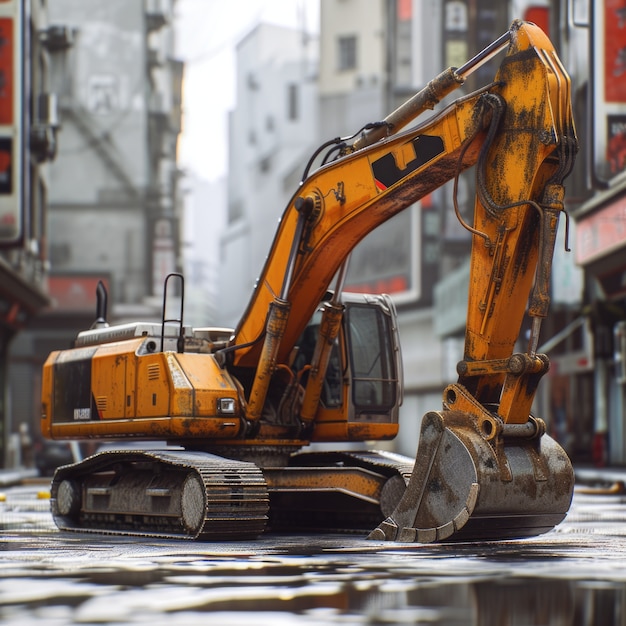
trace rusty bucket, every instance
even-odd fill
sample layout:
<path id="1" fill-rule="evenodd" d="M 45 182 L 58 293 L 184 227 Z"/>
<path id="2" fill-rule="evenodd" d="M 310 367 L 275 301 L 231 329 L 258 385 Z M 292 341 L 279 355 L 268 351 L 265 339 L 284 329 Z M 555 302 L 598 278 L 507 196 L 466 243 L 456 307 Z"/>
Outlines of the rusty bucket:
<path id="1" fill-rule="evenodd" d="M 569 458 L 557 442 L 547 435 L 542 421 L 531 418 L 527 424 L 508 428 L 503 424 L 496 431 L 480 428 L 465 412 L 445 410 L 441 412 L 429 412 L 423 418 L 419 445 L 414 469 L 405 493 L 393 513 L 369 535 L 369 539 L 426 543 L 448 541 L 497 540 L 527 537 L 545 533 L 563 520 L 570 506 L 574 487 L 574 473 Z"/>

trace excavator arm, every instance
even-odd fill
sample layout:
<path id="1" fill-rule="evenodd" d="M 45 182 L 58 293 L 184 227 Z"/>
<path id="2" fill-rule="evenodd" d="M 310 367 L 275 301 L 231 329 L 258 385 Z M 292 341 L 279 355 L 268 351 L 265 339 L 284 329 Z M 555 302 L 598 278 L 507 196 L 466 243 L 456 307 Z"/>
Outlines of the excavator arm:
<path id="1" fill-rule="evenodd" d="M 260 418 L 272 374 L 278 364 L 287 362 L 293 348 L 336 274 L 358 242 L 378 226 L 429 193 L 476 161 L 490 116 L 483 103 L 483 93 L 456 103 L 427 124 L 353 153 L 321 169 L 305 181 L 282 217 L 274 243 L 247 310 L 235 332 L 230 348 L 233 368 L 257 368 L 247 404 L 247 419 L 254 421 Z"/>
<path id="2" fill-rule="evenodd" d="M 278 356 L 280 362 L 285 359 L 328 287 L 333 277 L 360 240 L 381 224 L 437 188 L 476 162 L 488 122 L 489 111 L 482 104 L 482 92 L 456 102 L 432 120 L 408 132 L 391 136 L 371 146 L 353 152 L 321 168 L 304 181 L 282 216 L 273 244 L 248 306 L 238 325 L 231 342 L 234 366 L 254 366 L 258 362 L 261 339 L 265 333 L 265 314 L 273 301 L 280 300 L 290 303 L 290 312 Z M 438 87 L 434 80 L 429 89 Z"/>
<path id="3" fill-rule="evenodd" d="M 550 271 L 559 218 L 563 210 L 563 180 L 571 171 L 577 147 L 573 125 L 567 76 L 544 34 L 536 28 L 523 27 L 516 36 L 524 42 L 521 50 L 505 58 L 496 77 L 497 82 L 512 84 L 521 79 L 519 69 L 522 65 L 536 75 L 538 79 L 520 82 L 518 88 L 507 94 L 505 108 L 496 112 L 501 119 L 496 136 L 478 163 L 467 326 L 464 360 L 459 365 L 460 382 L 480 404 L 499 403 L 499 413 L 507 423 L 526 423 L 530 409 L 538 374 L 547 371 L 547 360 L 536 355 L 541 321 L 548 313 Z M 518 355 L 510 362 L 527 306 L 532 322 L 527 355 Z"/>
<path id="4" fill-rule="evenodd" d="M 545 424 L 530 413 L 538 382 L 550 365 L 547 356 L 536 354 L 541 319 L 547 315 L 551 263 L 564 196 L 563 180 L 571 171 L 577 147 L 570 101 L 570 82 L 547 36 L 533 24 L 515 21 L 504 39 L 509 47 L 492 84 L 453 103 L 433 119 L 408 131 L 391 135 L 413 115 L 417 115 L 464 81 L 461 71 L 448 70 L 416 97 L 419 101 L 354 143 L 354 152 L 318 170 L 304 182 L 286 210 L 258 284 L 230 345 L 235 367 L 257 367 L 249 397 L 248 416 L 255 421 L 260 415 L 275 364 L 284 362 L 328 286 L 354 246 L 370 231 L 471 166 L 476 165 L 476 198 L 473 225 L 462 223 L 472 234 L 471 272 L 464 357 L 458 366 L 459 380 L 444 390 L 442 411 L 428 412 L 423 420 L 416 462 L 407 488 L 395 511 L 369 535 L 374 539 L 428 542 L 456 538 L 518 537 L 546 532 L 566 516 L 573 491 L 573 470 L 565 452 L 545 432 Z M 527 353 L 514 353 L 526 310 L 533 321 Z M 478 60 L 486 58 L 502 44 L 502 38 Z M 385 125 L 391 136 L 379 138 Z"/>
<path id="5" fill-rule="evenodd" d="M 266 387 L 276 363 L 284 363 L 333 278 L 357 243 L 376 227 L 478 162 L 475 225 L 466 227 L 473 232 L 470 300 L 468 314 L 466 350 L 460 369 L 460 383 L 477 402 L 498 402 L 505 376 L 503 363 L 512 355 L 532 287 L 530 314 L 539 320 L 546 315 L 551 259 L 563 197 L 562 180 L 570 171 L 577 148 L 570 103 L 569 79 L 546 35 L 531 23 L 514 22 L 509 32 L 463 68 L 447 70 L 379 126 L 353 143 L 353 152 L 325 166 L 306 179 L 286 209 L 254 293 L 228 347 L 234 367 L 257 368 L 256 381 L 265 380 L 250 391 L 250 414 L 256 420 L 265 399 Z M 507 45 L 508 51 L 492 84 L 453 103 L 436 117 L 404 133 L 395 131 L 463 83 L 468 72 Z M 526 422 L 533 394 L 507 379 L 507 421 Z M 524 369 L 535 372 L 544 368 L 532 348 Z M 536 346 L 539 324 L 533 323 L 533 341 Z"/>

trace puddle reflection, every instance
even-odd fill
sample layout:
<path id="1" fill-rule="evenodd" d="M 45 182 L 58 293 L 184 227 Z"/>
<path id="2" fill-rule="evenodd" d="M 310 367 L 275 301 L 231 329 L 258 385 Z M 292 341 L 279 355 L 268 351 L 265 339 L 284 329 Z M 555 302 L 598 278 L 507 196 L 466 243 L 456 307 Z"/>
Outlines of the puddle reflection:
<path id="1" fill-rule="evenodd" d="M 254 613 L 254 623 L 262 625 L 266 616 L 278 625 L 291 616 L 294 622 L 309 624 L 436 624 L 440 626 L 474 625 L 479 626 L 614 626 L 624 626 L 626 617 L 626 583 L 568 579 L 513 577 L 486 578 L 445 576 L 440 577 L 406 576 L 357 568 L 349 575 L 350 566 L 345 565 L 331 571 L 325 567 L 320 572 L 302 571 L 272 563 L 248 571 L 245 580 L 240 570 L 226 568 L 222 562 L 215 572 L 210 566 L 205 573 L 158 567 L 144 571 L 94 571 L 66 579 L 65 593 L 58 577 L 46 596 L 44 580 L 31 577 L 0 579 L 0 618 L 3 624 L 16 625 L 34 618 L 44 605 L 67 608 L 77 623 L 149 623 L 156 626 L 169 616 L 173 619 L 184 618 L 186 623 L 219 615 L 221 623 L 235 623 Z M 284 617 L 276 620 L 277 613 Z"/>

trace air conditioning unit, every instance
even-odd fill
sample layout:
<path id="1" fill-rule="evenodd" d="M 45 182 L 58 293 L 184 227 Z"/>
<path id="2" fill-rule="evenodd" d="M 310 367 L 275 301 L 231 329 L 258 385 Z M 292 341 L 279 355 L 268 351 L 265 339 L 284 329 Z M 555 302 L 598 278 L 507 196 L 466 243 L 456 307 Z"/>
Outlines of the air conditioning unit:
<path id="1" fill-rule="evenodd" d="M 50 52 L 57 52 L 66 50 L 74 45 L 76 37 L 76 29 L 68 26 L 58 25 L 50 25 L 49 27 L 39 32 L 39 39 L 42 45 Z"/>
<path id="2" fill-rule="evenodd" d="M 147 26 L 149 31 L 157 30 L 166 24 L 172 12 L 171 5 L 171 0 L 145 0 L 145 10 L 147 22 Z"/>
<path id="3" fill-rule="evenodd" d="M 37 95 L 36 114 L 35 123 L 56 128 L 60 126 L 58 111 L 58 99 L 56 93 L 42 93 Z"/>
<path id="4" fill-rule="evenodd" d="M 60 123 L 58 115 L 57 98 L 56 94 L 50 93 L 46 93 L 37 95 L 35 114 L 30 131 L 29 146 L 32 155 L 39 163 L 52 160 L 56 157 L 57 149 L 57 132 L 60 127 Z"/>
<path id="5" fill-rule="evenodd" d="M 147 59 L 149 67 L 158 67 L 163 66 L 165 61 L 163 53 L 159 50 L 150 48 L 147 51 Z"/>
<path id="6" fill-rule="evenodd" d="M 149 97 L 149 113 L 156 115 L 166 115 L 170 112 L 170 108 L 168 104 L 166 96 L 161 92 L 152 92 Z"/>

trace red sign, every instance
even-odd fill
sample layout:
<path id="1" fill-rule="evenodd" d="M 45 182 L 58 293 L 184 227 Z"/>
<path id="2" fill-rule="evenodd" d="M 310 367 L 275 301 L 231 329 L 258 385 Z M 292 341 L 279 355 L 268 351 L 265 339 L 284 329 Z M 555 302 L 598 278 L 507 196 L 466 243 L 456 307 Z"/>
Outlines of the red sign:
<path id="1" fill-rule="evenodd" d="M 79 312 L 96 311 L 96 288 L 101 279 L 108 291 L 109 283 L 108 279 L 100 276 L 69 275 L 67 276 L 50 276 L 48 280 L 49 294 L 54 303 L 54 308 L 59 311 L 70 311 Z"/>
<path id="2" fill-rule="evenodd" d="M 14 73 L 13 30 L 13 18 L 0 18 L 0 124 L 5 125 L 13 125 L 13 77 Z"/>
<path id="3" fill-rule="evenodd" d="M 604 51 L 605 56 L 604 64 L 605 101 L 609 102 L 626 103 L 626 0 L 605 0 L 605 13 L 604 20 L 605 24 Z"/>
<path id="4" fill-rule="evenodd" d="M 400 21 L 407 21 L 411 19 L 412 15 L 412 4 L 411 0 L 398 0 L 397 9 L 397 16 Z"/>
<path id="5" fill-rule="evenodd" d="M 580 264 L 585 264 L 607 254 L 612 251 L 626 245 L 626 196 L 622 196 L 617 201 L 578 221 L 576 231 L 576 261 Z"/>
<path id="6" fill-rule="evenodd" d="M 550 10 L 548 6 L 532 5 L 525 10 L 523 18 L 525 20 L 533 23 L 542 29 L 547 36 L 550 37 Z"/>

